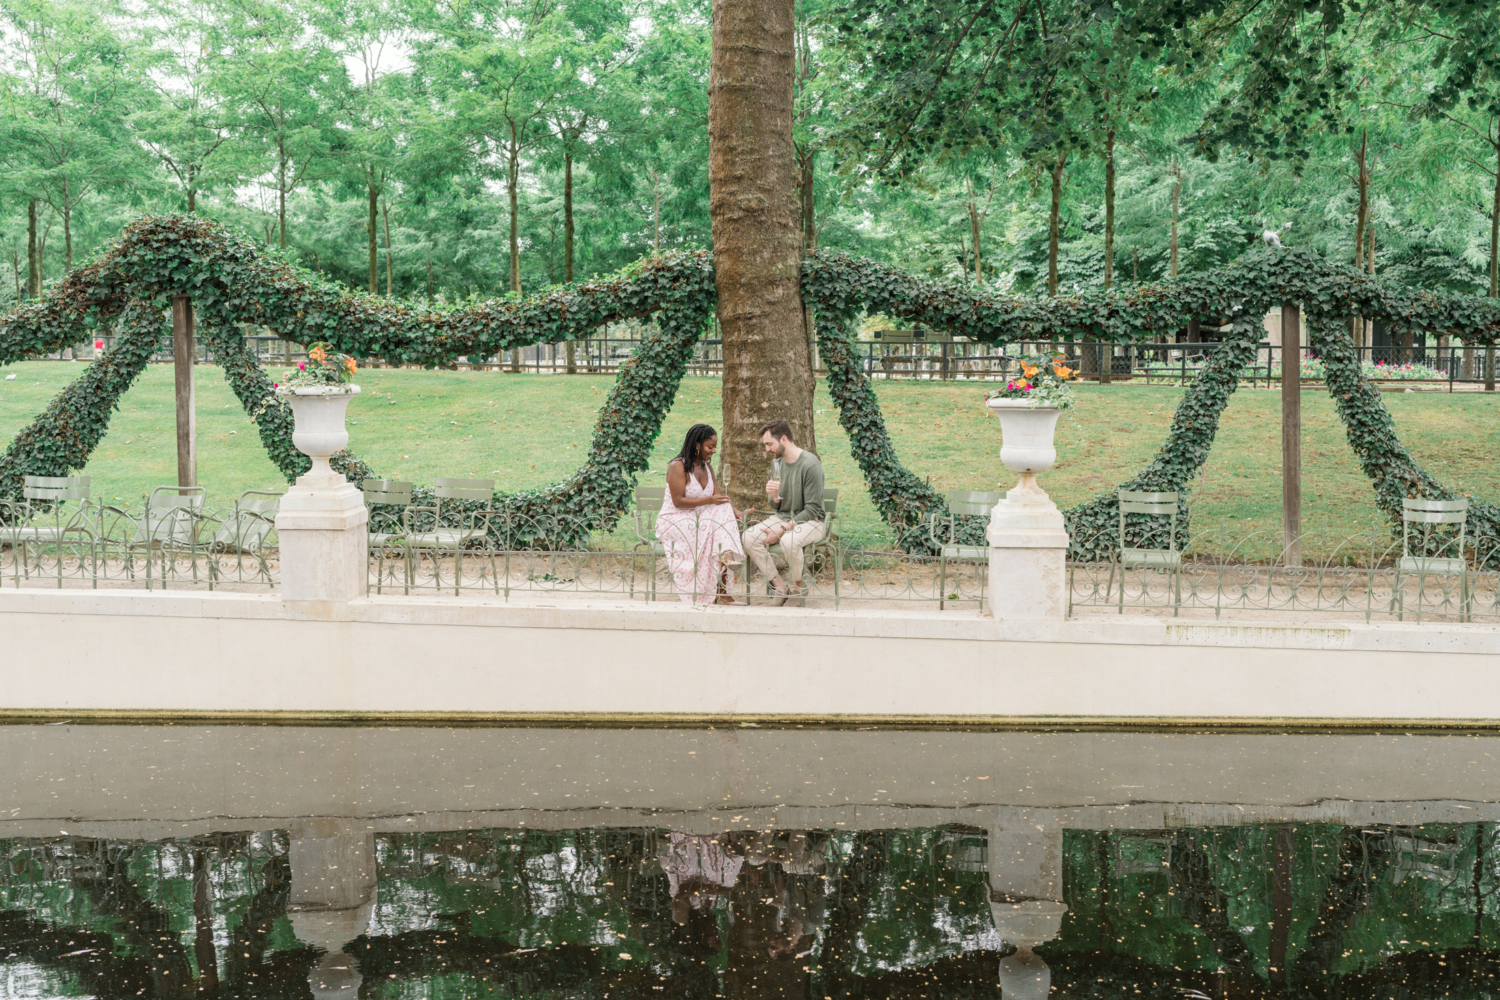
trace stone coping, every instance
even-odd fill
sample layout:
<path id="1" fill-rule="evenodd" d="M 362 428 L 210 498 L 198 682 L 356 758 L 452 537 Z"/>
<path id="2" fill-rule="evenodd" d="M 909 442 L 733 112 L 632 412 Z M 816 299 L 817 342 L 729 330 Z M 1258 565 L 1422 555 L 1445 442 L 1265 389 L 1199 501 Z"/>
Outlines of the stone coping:
<path id="1" fill-rule="evenodd" d="M 833 609 L 746 607 L 687 607 L 678 603 L 613 600 L 514 598 L 510 601 L 469 597 L 373 595 L 337 605 L 308 608 L 283 601 L 277 593 L 0 588 L 0 613 L 232 619 L 352 621 L 370 624 L 742 634 L 773 632 L 785 636 L 807 636 L 1062 643 L 1450 653 L 1500 655 L 1500 625 L 1483 624 L 1340 621 L 1333 619 L 1213 619 L 1091 614 L 1063 620 L 997 620 L 968 611 L 940 612 L 892 607 Z"/>

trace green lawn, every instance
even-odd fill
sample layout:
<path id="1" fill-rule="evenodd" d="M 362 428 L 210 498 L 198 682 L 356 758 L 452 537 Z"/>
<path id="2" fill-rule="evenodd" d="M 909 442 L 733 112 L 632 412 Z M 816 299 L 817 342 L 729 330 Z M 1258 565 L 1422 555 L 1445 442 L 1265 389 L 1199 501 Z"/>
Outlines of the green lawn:
<path id="1" fill-rule="evenodd" d="M 351 446 L 385 476 L 427 482 L 440 475 L 493 477 L 507 491 L 561 480 L 578 465 L 612 377 L 372 369 L 360 372 L 364 392 L 350 407 Z M 876 384 L 892 437 L 903 462 L 941 489 L 993 489 L 1013 484 L 998 460 L 999 428 L 981 407 L 981 385 L 890 382 Z M 1040 481 L 1066 507 L 1111 487 L 1147 463 L 1161 443 L 1182 390 L 1168 386 L 1083 386 L 1079 407 L 1058 424 L 1059 464 Z M 1193 500 L 1196 528 L 1275 529 L 1280 517 L 1279 391 L 1241 389 L 1231 404 Z M 1479 394 L 1386 393 L 1384 397 L 1412 454 L 1444 482 L 1481 497 L 1500 497 L 1500 424 L 1495 418 L 1500 399 Z M 171 366 L 153 364 L 124 398 L 109 433 L 88 467 L 97 495 L 130 499 L 175 480 Z M 1304 529 L 1350 533 L 1380 526 L 1369 484 L 1354 463 L 1330 399 L 1321 389 L 1304 394 Z M 199 470 L 212 504 L 247 489 L 280 484 L 248 421 L 214 366 L 198 368 Z M 35 416 L 64 385 L 82 373 L 84 363 L 40 362 L 8 365 L 0 382 L 0 439 L 7 440 Z M 819 443 L 830 483 L 845 490 L 848 526 L 877 520 L 827 394 L 820 390 L 817 406 Z M 687 378 L 660 437 L 646 483 L 660 477 L 690 423 L 720 421 L 718 381 Z"/>

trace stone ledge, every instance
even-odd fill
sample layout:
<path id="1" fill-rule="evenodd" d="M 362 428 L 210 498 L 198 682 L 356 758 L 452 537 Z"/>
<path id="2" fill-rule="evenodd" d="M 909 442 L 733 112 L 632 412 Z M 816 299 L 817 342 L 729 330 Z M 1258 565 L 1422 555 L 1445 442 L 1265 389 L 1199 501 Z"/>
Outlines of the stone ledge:
<path id="1" fill-rule="evenodd" d="M 775 633 L 782 636 L 833 637 L 1230 648 L 1500 655 L 1500 626 L 1448 623 L 1228 620 L 1092 615 L 1065 620 L 996 620 L 970 612 L 937 612 L 896 607 L 828 609 L 737 607 L 687 607 L 677 603 L 590 599 L 539 599 L 530 595 L 509 601 L 466 597 L 375 595 L 355 599 L 323 615 L 309 613 L 303 604 L 283 602 L 278 593 L 20 588 L 0 590 L 0 613 L 252 620 L 521 629 L 578 629 L 736 635 Z"/>

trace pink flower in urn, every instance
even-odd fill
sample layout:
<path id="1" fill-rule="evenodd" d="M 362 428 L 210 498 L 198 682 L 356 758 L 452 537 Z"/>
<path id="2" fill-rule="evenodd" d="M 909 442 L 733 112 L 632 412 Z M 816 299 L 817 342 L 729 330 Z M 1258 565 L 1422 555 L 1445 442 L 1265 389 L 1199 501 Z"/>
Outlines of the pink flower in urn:
<path id="1" fill-rule="evenodd" d="M 299 370 L 306 370 L 306 364 L 304 363 L 299 363 Z"/>

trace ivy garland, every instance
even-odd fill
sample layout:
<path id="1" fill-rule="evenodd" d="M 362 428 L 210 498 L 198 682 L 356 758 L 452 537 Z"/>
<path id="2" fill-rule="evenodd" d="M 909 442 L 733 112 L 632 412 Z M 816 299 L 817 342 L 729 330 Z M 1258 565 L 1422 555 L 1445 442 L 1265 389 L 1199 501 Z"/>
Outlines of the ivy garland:
<path id="1" fill-rule="evenodd" d="M 635 475 L 647 467 L 650 450 L 715 303 L 711 255 L 704 251 L 650 257 L 611 277 L 516 300 L 419 309 L 328 283 L 239 234 L 199 217 L 145 218 L 34 302 L 0 319 L 0 364 L 60 349 L 100 326 L 113 325 L 116 343 L 0 454 L 0 497 L 16 496 L 23 475 L 62 475 L 85 466 L 123 392 L 148 361 L 165 329 L 164 311 L 174 293 L 192 295 L 201 331 L 275 464 L 290 481 L 310 464 L 291 444 L 292 416 L 239 336 L 242 323 L 261 325 L 299 342 L 327 341 L 344 353 L 430 367 L 538 344 L 579 340 L 604 323 L 654 315 L 657 328 L 624 365 L 595 426 L 587 461 L 571 479 L 550 487 L 494 497 L 511 544 L 572 545 L 613 524 L 628 508 Z M 1493 344 L 1500 336 L 1500 304 L 1491 299 L 1393 288 L 1371 276 L 1329 264 L 1308 250 L 1259 253 L 1221 271 L 1110 293 L 1031 299 L 975 292 L 925 281 L 872 261 L 823 252 L 804 263 L 803 292 L 817 319 L 829 385 L 875 504 L 904 547 L 924 551 L 926 516 L 946 510 L 945 500 L 899 462 L 852 341 L 853 322 L 861 311 L 885 313 L 990 344 L 1082 338 L 1113 343 L 1148 341 L 1198 315 L 1232 315 L 1233 331 L 1182 397 L 1167 441 L 1151 464 L 1121 487 L 1185 492 L 1209 452 L 1221 414 L 1260 341 L 1259 317 L 1281 301 L 1302 303 L 1355 451 L 1374 484 L 1378 503 L 1398 525 L 1401 496 L 1452 497 L 1401 446 L 1378 394 L 1362 377 L 1340 329 L 1350 313 L 1447 333 L 1469 344 Z M 1116 489 L 1065 513 L 1077 558 L 1096 558 L 1117 545 Z M 1475 503 L 1469 520 L 1477 535 L 1500 539 L 1500 509 Z M 334 463 L 356 483 L 376 473 L 347 451 Z M 983 544 L 982 518 L 964 523 L 965 540 Z"/>

